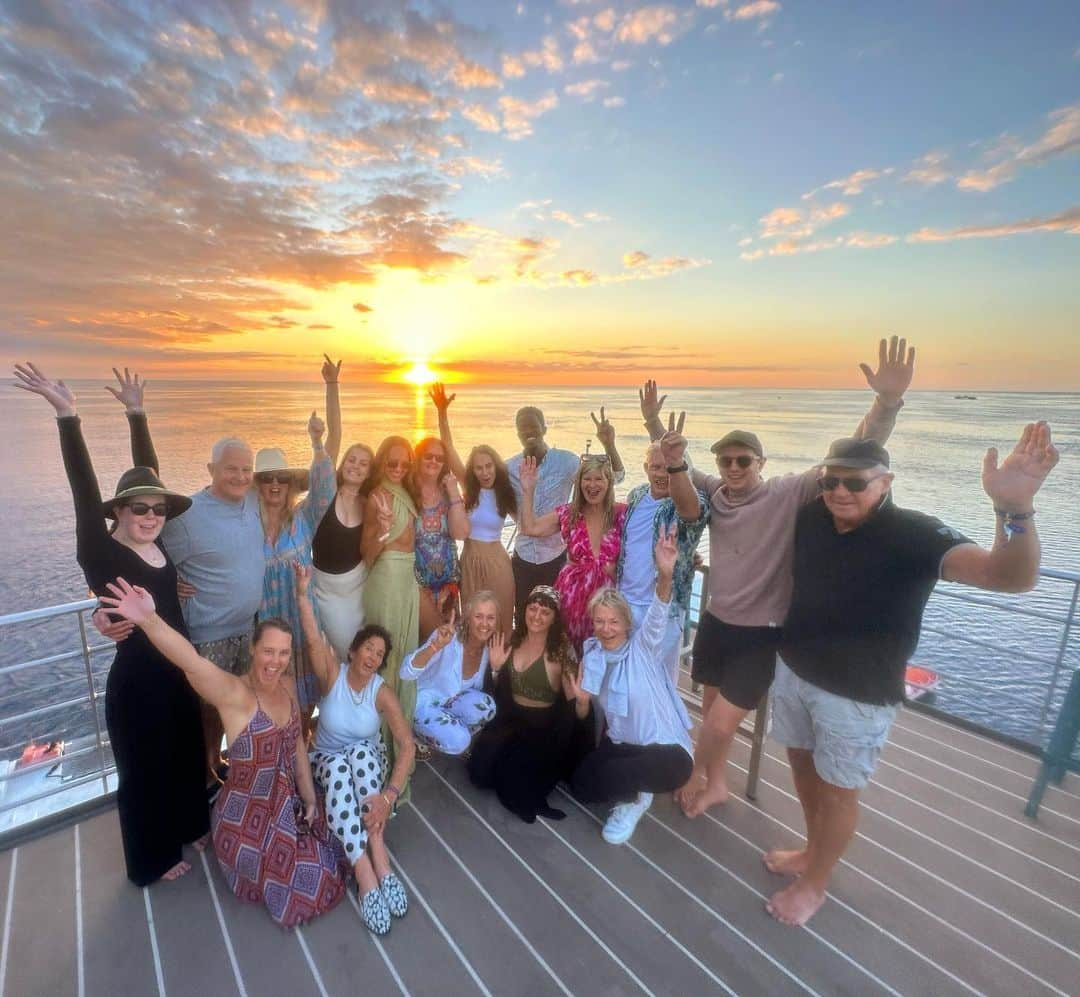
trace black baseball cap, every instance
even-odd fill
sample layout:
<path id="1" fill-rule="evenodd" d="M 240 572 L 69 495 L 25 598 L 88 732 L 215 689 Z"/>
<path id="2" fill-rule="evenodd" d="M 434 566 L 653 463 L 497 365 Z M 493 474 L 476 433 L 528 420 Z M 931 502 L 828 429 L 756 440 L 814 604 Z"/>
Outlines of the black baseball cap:
<path id="1" fill-rule="evenodd" d="M 890 467 L 890 459 L 888 451 L 876 441 L 869 439 L 848 437 L 838 439 L 833 441 L 821 465 L 858 469 L 866 469 L 878 466 Z"/>
<path id="2" fill-rule="evenodd" d="M 712 445 L 710 449 L 712 453 L 719 454 L 722 449 L 728 446 L 741 446 L 751 449 L 760 457 L 764 457 L 762 445 L 757 435 L 751 432 L 737 429 L 730 432 Z"/>

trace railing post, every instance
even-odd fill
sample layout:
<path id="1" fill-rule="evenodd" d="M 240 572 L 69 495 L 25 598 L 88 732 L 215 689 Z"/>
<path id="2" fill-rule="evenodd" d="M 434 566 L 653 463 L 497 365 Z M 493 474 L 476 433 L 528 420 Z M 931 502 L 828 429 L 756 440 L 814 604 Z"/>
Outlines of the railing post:
<path id="1" fill-rule="evenodd" d="M 90 702 L 94 721 L 101 774 L 103 793 L 107 794 L 109 790 L 106 769 L 106 761 L 100 720 L 97 707 L 97 695 L 92 671 L 90 651 L 83 611 L 79 610 L 77 614 L 82 652 L 88 685 Z"/>
<path id="2" fill-rule="evenodd" d="M 1042 708 L 1038 730 L 1041 739 L 1045 732 L 1053 699 L 1056 691 L 1071 633 L 1072 625 L 1075 619 L 1078 602 L 1080 595 L 1080 580 L 1073 581 L 1073 593 L 1068 613 L 1064 625 L 1047 695 Z"/>

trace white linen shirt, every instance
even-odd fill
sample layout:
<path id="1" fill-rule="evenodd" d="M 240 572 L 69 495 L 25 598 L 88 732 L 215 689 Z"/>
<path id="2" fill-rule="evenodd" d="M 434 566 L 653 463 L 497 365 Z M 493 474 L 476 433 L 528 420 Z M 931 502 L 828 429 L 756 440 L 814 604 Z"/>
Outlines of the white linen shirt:
<path id="1" fill-rule="evenodd" d="M 667 630 L 670 606 L 655 594 L 641 626 L 618 651 L 619 659 L 609 666 L 598 638 L 590 637 L 584 643 L 581 687 L 596 697 L 606 715 L 609 737 L 612 742 L 639 745 L 679 745 L 692 756 L 693 748 L 689 733 L 691 720 L 664 660 L 664 638 Z"/>
<path id="2" fill-rule="evenodd" d="M 475 674 L 466 681 L 462 677 L 464 646 L 457 635 L 443 648 L 435 653 L 424 668 L 416 668 L 413 664 L 416 655 L 430 644 L 434 637 L 434 632 L 425 644 L 405 657 L 400 668 L 400 679 L 416 681 L 417 705 L 441 705 L 454 696 L 468 689 L 482 690 L 489 662 L 489 652 L 487 646 L 483 648 L 480 665 Z"/>

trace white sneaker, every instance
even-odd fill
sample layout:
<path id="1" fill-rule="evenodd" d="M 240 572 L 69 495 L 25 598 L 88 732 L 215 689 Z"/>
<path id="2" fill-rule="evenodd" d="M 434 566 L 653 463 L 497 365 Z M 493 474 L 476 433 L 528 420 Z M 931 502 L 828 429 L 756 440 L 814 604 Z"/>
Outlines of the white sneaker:
<path id="1" fill-rule="evenodd" d="M 653 794 L 642 792 L 633 802 L 616 805 L 612 810 L 602 829 L 602 836 L 605 841 L 611 844 L 622 844 L 629 840 L 633 833 L 639 820 L 649 808 L 653 801 Z"/>

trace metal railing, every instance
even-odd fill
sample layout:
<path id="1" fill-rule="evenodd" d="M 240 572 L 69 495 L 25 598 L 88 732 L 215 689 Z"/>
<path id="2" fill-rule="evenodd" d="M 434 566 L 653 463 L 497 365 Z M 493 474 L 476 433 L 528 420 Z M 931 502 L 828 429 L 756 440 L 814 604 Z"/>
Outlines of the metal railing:
<path id="1" fill-rule="evenodd" d="M 7 734 L 15 726 L 47 717 L 53 734 L 41 737 L 46 741 L 65 729 L 64 722 L 80 707 L 89 707 L 93 723 L 93 735 L 83 739 L 89 742 L 60 756 L 16 768 L 19 744 L 7 744 L 7 751 L 16 750 L 16 756 L 0 767 L 0 828 L 12 825 L 12 812 L 99 780 L 101 796 L 111 793 L 109 778 L 115 774 L 108 737 L 101 722 L 98 703 L 104 694 L 98 690 L 93 668 L 93 656 L 113 652 L 116 645 L 108 641 L 91 646 L 86 616 L 98 606 L 93 599 L 0 616 L 0 639 L 15 626 L 74 617 L 79 645 L 73 649 L 0 666 L 0 680 L 18 673 L 82 660 L 82 675 L 52 683 L 55 690 L 73 682 L 85 682 L 84 694 L 9 714 L 0 713 L 0 734 Z M 1080 605 L 1080 573 L 1043 568 L 1040 577 L 1072 586 L 1065 614 L 1010 604 L 994 598 L 940 585 L 934 597 L 1051 623 L 1060 628 L 1054 656 L 1039 655 L 1023 649 L 1009 649 L 1009 655 L 1047 668 L 1046 691 L 1039 709 L 1040 741 L 1044 742 L 1054 719 L 1054 704 L 1064 676 L 1068 651 L 1076 636 Z M 11 783 L 64 763 L 68 764 L 81 759 L 83 771 L 21 798 L 8 792 Z M 681 661 L 691 653 L 690 636 L 707 605 L 708 565 L 698 568 Z M 764 710 L 759 709 L 743 733 L 752 740 L 751 783 L 746 787 L 751 795 L 764 733 Z M 927 624 L 923 630 L 970 646 L 1001 651 L 1001 646 L 971 635 Z M 952 672 L 935 664 L 935 670 L 947 677 Z M 85 767 L 91 756 L 97 760 L 93 766 Z M 1032 749 L 1040 750 L 1043 743 L 1031 744 Z"/>
<path id="2" fill-rule="evenodd" d="M 103 726 L 98 703 L 104 696 L 98 688 L 93 669 L 94 656 L 115 653 L 115 644 L 108 640 L 91 646 L 86 616 L 99 606 L 94 598 L 75 602 L 0 616 L 0 640 L 11 647 L 7 635 L 17 626 L 74 618 L 78 646 L 74 649 L 31 658 L 0 666 L 0 680 L 23 672 L 81 661 L 80 674 L 32 686 L 36 690 L 65 691 L 74 681 L 85 686 L 83 694 L 11 713 L 0 713 L 0 734 L 6 742 L 3 754 L 14 752 L 14 757 L 0 759 L 0 831 L 13 830 L 44 815 L 53 816 L 84 800 L 88 794 L 72 792 L 100 781 L 100 787 L 91 797 L 107 796 L 112 790 L 108 779 L 115 774 L 108 736 Z M 89 707 L 93 734 L 80 737 L 60 755 L 20 765 L 22 750 L 19 728 L 33 729 L 31 741 L 48 743 L 61 740 L 77 710 Z M 46 783 L 47 774 L 59 768 L 63 776 L 54 783 Z M 68 800 L 59 799 L 55 808 L 40 805 L 45 801 L 66 795 Z M 44 784 L 26 793 L 23 787 Z"/>

